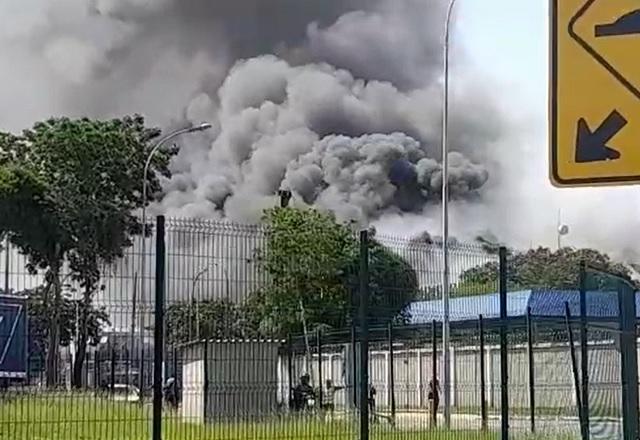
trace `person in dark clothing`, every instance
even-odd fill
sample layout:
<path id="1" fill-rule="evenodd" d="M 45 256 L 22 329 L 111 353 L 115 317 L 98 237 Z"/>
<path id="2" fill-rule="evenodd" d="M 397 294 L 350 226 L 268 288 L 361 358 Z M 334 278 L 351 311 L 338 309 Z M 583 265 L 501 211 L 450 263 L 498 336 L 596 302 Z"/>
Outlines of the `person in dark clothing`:
<path id="1" fill-rule="evenodd" d="M 168 406 L 172 409 L 178 409 L 178 401 L 177 384 L 174 377 L 170 377 L 167 381 L 164 387 L 164 394 L 165 400 Z"/>
<path id="2" fill-rule="evenodd" d="M 297 412 L 308 411 L 310 408 L 310 400 L 315 399 L 315 392 L 313 388 L 310 384 L 310 379 L 309 375 L 304 374 L 300 379 L 300 383 L 293 389 L 293 410 Z"/>
<path id="3" fill-rule="evenodd" d="M 368 398 L 369 412 L 371 418 L 373 422 L 377 422 L 377 418 L 375 412 L 376 401 L 376 397 L 377 391 L 374 386 L 370 385 L 369 388 Z"/>
<path id="4" fill-rule="evenodd" d="M 345 387 L 334 385 L 332 380 L 327 380 L 325 390 L 323 394 L 323 399 L 324 401 L 322 405 L 322 409 L 327 412 L 331 415 L 333 415 L 335 408 L 335 397 L 336 393 Z"/>

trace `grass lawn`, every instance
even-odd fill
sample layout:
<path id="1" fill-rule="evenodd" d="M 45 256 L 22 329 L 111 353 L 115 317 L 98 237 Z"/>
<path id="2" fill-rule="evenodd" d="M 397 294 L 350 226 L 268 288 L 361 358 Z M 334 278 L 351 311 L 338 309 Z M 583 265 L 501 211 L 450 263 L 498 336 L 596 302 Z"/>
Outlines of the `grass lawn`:
<path id="1" fill-rule="evenodd" d="M 151 440 L 151 407 L 110 401 L 91 397 L 67 397 L 39 395 L 14 399 L 0 403 L 0 440 Z M 179 416 L 166 413 L 163 427 L 163 440 L 234 440 L 257 439 L 271 440 L 324 439 L 354 440 L 358 438 L 358 428 L 356 424 L 342 421 L 324 422 L 313 419 L 301 419 L 281 418 L 259 423 L 221 423 L 204 425 L 185 423 Z M 440 440 L 458 439 L 479 440 L 498 440 L 498 433 L 483 433 L 476 431 L 394 431 L 387 424 L 371 426 L 371 440 L 419 439 Z"/>

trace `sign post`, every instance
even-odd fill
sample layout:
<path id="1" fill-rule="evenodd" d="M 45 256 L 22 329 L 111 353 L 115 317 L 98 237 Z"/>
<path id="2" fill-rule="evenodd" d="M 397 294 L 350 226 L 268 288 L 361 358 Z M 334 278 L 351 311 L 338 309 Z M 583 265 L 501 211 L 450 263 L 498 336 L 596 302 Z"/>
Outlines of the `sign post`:
<path id="1" fill-rule="evenodd" d="M 640 61 L 640 2 L 634 0 L 551 0 L 550 163 L 550 177 L 553 184 L 560 187 L 614 185 L 640 183 Z"/>

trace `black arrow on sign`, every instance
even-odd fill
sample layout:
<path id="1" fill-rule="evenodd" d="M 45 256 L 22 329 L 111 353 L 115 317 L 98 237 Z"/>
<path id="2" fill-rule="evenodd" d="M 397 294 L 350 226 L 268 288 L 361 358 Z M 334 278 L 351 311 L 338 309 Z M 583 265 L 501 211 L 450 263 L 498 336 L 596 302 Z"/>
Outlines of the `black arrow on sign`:
<path id="1" fill-rule="evenodd" d="M 585 119 L 581 118 L 578 122 L 575 159 L 577 163 L 593 162 L 620 159 L 621 153 L 607 146 L 607 143 L 629 122 L 615 109 L 596 130 L 592 131 L 589 127 Z"/>

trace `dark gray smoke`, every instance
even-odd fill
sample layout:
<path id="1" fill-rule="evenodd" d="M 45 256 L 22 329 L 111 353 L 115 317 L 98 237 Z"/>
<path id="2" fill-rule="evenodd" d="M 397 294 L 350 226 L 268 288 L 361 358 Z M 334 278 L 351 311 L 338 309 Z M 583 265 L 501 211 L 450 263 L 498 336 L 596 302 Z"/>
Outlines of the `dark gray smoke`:
<path id="1" fill-rule="evenodd" d="M 0 130 L 17 132 L 50 115 L 110 117 L 139 111 L 166 130 L 191 122 L 212 121 L 217 128 L 209 134 L 181 138 L 182 151 L 173 164 L 175 176 L 166 186 L 165 204 L 153 208 L 174 215 L 256 220 L 262 208 L 274 205 L 278 188 L 290 186 L 297 194 L 292 203 L 314 203 L 335 210 L 343 217 L 362 216 L 364 221 L 375 219 L 380 231 L 408 233 L 440 230 L 439 195 L 442 28 L 446 0 L 1 0 L 0 5 L 0 53 L 5 61 L 0 70 Z M 461 155 L 452 155 L 452 189 L 459 200 L 451 205 L 451 232 L 467 239 L 490 227 L 503 240 L 523 246 L 555 243 L 558 208 L 563 207 L 563 221 L 572 226 L 566 244 L 599 246 L 612 251 L 638 252 L 622 231 L 637 230 L 638 209 L 627 201 L 635 197 L 634 189 L 556 191 L 547 183 L 546 116 L 530 109 L 537 102 L 514 102 L 507 122 L 501 109 L 513 86 L 491 84 L 456 48 L 452 68 L 451 147 Z M 348 147 L 355 157 L 353 164 L 366 165 L 358 174 L 331 174 L 333 151 L 323 159 L 317 154 L 336 144 Z M 369 163 L 370 144 L 380 145 L 403 159 L 391 161 L 385 153 L 377 163 Z M 615 215 L 595 216 L 604 211 Z"/>
<path id="2" fill-rule="evenodd" d="M 182 139 L 182 151 L 173 164 L 174 178 L 165 183 L 166 199 L 158 209 L 174 215 L 256 220 L 280 188 L 291 188 L 296 202 L 312 204 L 334 211 L 341 219 L 368 222 L 390 212 L 419 212 L 429 203 L 438 203 L 441 172 L 439 151 L 441 38 L 445 2 L 437 0 L 215 0 L 9 0 L 0 4 L 0 15 L 6 23 L 0 31 L 0 48 L 7 59 L 19 60 L 0 74 L 0 97 L 23 104 L 1 117 L 5 129 L 16 130 L 54 113 L 103 117 L 138 111 L 166 129 L 205 120 L 215 123 L 212 133 Z M 501 135 L 499 117 L 488 123 L 477 115 L 487 114 L 487 100 L 472 89 L 460 91 L 454 100 L 464 103 L 452 124 L 451 187 L 453 197 L 465 200 L 480 198 L 490 172 L 483 164 L 487 146 Z"/>
<path id="3" fill-rule="evenodd" d="M 254 219 L 264 207 L 273 203 L 272 198 L 280 188 L 285 187 L 306 203 L 317 205 L 337 213 L 340 219 L 362 221 L 374 219 L 387 210 L 418 211 L 427 203 L 438 200 L 442 179 L 437 150 L 432 143 L 434 136 L 430 126 L 421 122 L 417 110 L 432 105 L 425 90 L 402 92 L 389 82 L 355 79 L 349 71 L 322 64 L 294 66 L 275 56 L 263 56 L 243 61 L 233 67 L 218 93 L 218 113 L 219 132 L 210 149 L 186 172 L 197 191 L 184 191 L 168 181 L 166 207 L 188 209 L 190 214 L 202 215 L 206 211 L 245 220 Z M 451 167 L 450 180 L 453 197 L 464 198 L 475 196 L 488 179 L 488 171 L 480 165 L 472 163 L 463 153 L 453 152 L 450 158 Z M 178 180 L 183 189 L 185 182 Z"/>

